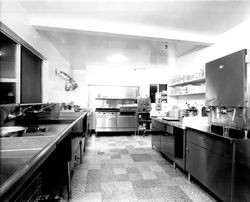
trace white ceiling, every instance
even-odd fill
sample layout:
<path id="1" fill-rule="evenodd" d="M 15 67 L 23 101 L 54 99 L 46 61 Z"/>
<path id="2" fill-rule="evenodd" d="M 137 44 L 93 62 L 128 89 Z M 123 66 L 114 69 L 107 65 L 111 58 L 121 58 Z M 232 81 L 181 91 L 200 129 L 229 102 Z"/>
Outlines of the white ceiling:
<path id="1" fill-rule="evenodd" d="M 250 0 L 196 0 L 192 1 L 188 0 L 35 0 L 19 0 L 21 4 L 26 11 L 32 24 L 43 34 L 47 36 L 48 38 L 73 67 L 86 66 L 90 62 L 94 60 L 101 60 L 106 57 L 105 53 L 109 53 L 116 51 L 131 53 L 141 52 L 143 56 L 146 51 L 150 56 L 158 54 L 159 58 L 164 57 L 166 51 L 163 48 L 166 42 L 172 43 L 175 49 L 177 58 L 187 53 L 201 48 L 213 43 L 219 35 L 246 20 L 250 18 Z M 137 61 L 130 53 L 131 61 Z"/>

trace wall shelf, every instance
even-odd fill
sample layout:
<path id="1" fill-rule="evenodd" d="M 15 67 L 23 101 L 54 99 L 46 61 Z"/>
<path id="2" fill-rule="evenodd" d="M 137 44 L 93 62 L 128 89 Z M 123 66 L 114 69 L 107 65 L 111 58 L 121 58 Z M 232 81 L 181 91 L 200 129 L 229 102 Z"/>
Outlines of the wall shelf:
<path id="1" fill-rule="evenodd" d="M 14 83 L 18 81 L 16 78 L 0 78 L 0 82 L 5 82 L 8 83 L 6 82 L 12 83 L 10 82 Z"/>
<path id="2" fill-rule="evenodd" d="M 192 93 L 178 94 L 169 94 L 169 96 L 175 97 L 179 96 L 183 96 L 194 95 L 200 95 L 204 94 L 205 96 L 205 92 L 195 92 L 197 93 Z"/>
<path id="3" fill-rule="evenodd" d="M 136 100 L 136 98 L 96 98 L 96 100 Z"/>
<path id="4" fill-rule="evenodd" d="M 200 79 L 191 80 L 179 83 L 169 85 L 169 87 L 181 86 L 184 85 L 197 83 L 201 82 L 205 82 L 205 78 L 198 78 Z"/>

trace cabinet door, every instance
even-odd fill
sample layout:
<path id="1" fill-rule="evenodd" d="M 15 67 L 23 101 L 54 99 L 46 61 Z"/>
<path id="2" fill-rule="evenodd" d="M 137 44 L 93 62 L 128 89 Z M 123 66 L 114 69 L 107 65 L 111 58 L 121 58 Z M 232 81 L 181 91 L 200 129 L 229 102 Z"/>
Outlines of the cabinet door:
<path id="1" fill-rule="evenodd" d="M 18 84 L 17 75 L 17 53 L 17 44 L 7 36 L 1 32 L 0 33 L 0 50 L 2 54 L 1 53 L 0 60 L 0 104 L 11 104 L 19 102 L 19 98 L 17 98 L 18 93 L 17 82 Z"/>
<path id="2" fill-rule="evenodd" d="M 112 128 L 116 127 L 117 123 L 116 125 L 116 116 L 97 116 L 96 119 L 96 127 L 99 128 L 110 128 L 114 127 Z"/>
<path id="3" fill-rule="evenodd" d="M 185 132 L 184 130 L 180 128 L 174 127 L 175 146 L 175 162 L 180 166 L 183 168 L 185 168 Z"/>
<path id="4" fill-rule="evenodd" d="M 158 129 L 152 128 L 151 137 L 152 148 L 158 150 L 156 151 L 160 151 L 161 137 L 161 132 L 159 131 L 155 131 Z"/>
<path id="5" fill-rule="evenodd" d="M 186 170 L 195 178 L 209 189 L 216 195 L 224 201 L 231 201 L 231 196 L 232 174 L 232 162 L 223 158 L 218 155 L 207 150 L 188 141 L 187 140 L 186 155 Z"/>
<path id="6" fill-rule="evenodd" d="M 43 61 L 28 50 L 23 47 L 21 49 L 21 103 L 41 103 L 42 101 L 42 94 L 41 75 L 41 62 Z"/>
<path id="7" fill-rule="evenodd" d="M 133 128 L 137 127 L 137 121 L 136 116 L 124 115 L 122 116 L 117 116 L 117 127 L 128 128 Z"/>
<path id="8" fill-rule="evenodd" d="M 174 136 L 171 134 L 167 133 L 163 133 L 161 136 L 161 145 L 160 150 L 163 154 L 169 158 L 169 159 L 174 160 Z"/>

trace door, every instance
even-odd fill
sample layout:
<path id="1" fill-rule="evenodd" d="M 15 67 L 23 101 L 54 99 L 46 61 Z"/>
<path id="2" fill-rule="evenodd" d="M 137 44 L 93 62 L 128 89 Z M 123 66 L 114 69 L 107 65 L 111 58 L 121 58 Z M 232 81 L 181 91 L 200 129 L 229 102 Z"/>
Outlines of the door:
<path id="1" fill-rule="evenodd" d="M 120 128 L 120 127 L 123 128 L 136 128 L 137 126 L 136 116 L 128 115 L 121 115 L 117 116 L 117 127 Z"/>
<path id="2" fill-rule="evenodd" d="M 187 140 L 186 155 L 186 169 L 189 173 L 210 190 L 221 199 L 224 201 L 231 201 L 231 197 L 232 175 L 232 162 L 231 162 L 212 152 L 194 144 L 188 141 Z"/>
<path id="3" fill-rule="evenodd" d="M 41 71 L 42 60 L 25 48 L 23 46 L 21 49 L 21 103 L 41 103 L 42 101 L 42 86 L 41 77 L 42 69 Z"/>
<path id="4" fill-rule="evenodd" d="M 161 139 L 160 148 L 161 148 L 160 150 L 163 154 L 169 158 L 169 159 L 174 160 L 174 135 L 169 133 L 165 133 L 167 132 L 163 133 L 162 132 Z"/>
<path id="5" fill-rule="evenodd" d="M 115 128 L 116 126 L 116 115 L 110 115 L 106 116 L 105 115 L 101 116 L 96 116 L 96 128 Z"/>

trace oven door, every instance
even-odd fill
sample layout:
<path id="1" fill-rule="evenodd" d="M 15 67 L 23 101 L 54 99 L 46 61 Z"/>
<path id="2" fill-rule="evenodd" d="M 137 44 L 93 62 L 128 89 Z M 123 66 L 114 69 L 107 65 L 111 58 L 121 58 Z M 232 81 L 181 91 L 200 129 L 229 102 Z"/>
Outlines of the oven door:
<path id="1" fill-rule="evenodd" d="M 117 127 L 122 128 L 136 128 L 137 126 L 137 121 L 136 116 L 132 115 L 118 115 L 117 118 Z"/>
<path id="2" fill-rule="evenodd" d="M 116 115 L 97 115 L 96 118 L 96 128 L 112 128 L 116 127 Z"/>

